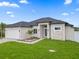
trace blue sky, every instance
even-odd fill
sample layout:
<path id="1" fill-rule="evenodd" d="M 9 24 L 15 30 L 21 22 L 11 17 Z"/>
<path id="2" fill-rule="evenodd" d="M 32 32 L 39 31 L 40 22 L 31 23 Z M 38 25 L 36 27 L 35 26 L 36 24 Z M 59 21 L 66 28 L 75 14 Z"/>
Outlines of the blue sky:
<path id="1" fill-rule="evenodd" d="M 0 0 L 0 22 L 5 22 L 3 23 L 9 24 L 21 21 L 30 21 L 38 19 L 44 17 L 50 17 L 61 20 L 68 22 L 71 24 L 76 25 L 74 26 L 79 26 L 79 0 Z"/>

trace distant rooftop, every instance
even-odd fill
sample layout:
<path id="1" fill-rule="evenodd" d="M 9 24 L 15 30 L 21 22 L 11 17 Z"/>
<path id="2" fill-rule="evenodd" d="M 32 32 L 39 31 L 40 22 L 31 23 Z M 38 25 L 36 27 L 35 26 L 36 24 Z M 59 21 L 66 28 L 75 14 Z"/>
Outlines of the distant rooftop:
<path id="1" fill-rule="evenodd" d="M 79 31 L 79 27 L 74 27 L 75 31 Z"/>

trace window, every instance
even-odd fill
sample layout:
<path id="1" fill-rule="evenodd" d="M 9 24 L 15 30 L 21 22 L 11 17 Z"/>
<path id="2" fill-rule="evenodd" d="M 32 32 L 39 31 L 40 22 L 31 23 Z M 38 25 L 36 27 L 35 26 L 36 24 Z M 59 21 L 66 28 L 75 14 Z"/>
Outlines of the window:
<path id="1" fill-rule="evenodd" d="M 34 29 L 33 32 L 35 34 L 37 34 L 37 29 Z"/>
<path id="2" fill-rule="evenodd" d="M 61 30 L 61 27 L 55 27 L 55 30 Z"/>

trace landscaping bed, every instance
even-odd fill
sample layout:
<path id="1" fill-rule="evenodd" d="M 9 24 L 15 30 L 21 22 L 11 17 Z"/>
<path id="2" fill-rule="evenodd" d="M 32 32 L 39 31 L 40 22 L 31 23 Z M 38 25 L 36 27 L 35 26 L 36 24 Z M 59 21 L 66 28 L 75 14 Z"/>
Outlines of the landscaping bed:
<path id="1" fill-rule="evenodd" d="M 31 42 L 41 39 L 37 37 L 30 37 L 22 40 L 21 41 L 27 42 Z"/>

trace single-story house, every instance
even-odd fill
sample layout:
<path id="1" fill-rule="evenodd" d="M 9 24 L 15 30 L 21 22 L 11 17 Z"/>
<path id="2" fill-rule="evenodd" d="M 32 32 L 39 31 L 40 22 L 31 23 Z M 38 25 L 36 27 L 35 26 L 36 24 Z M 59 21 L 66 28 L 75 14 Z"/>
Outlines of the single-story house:
<path id="1" fill-rule="evenodd" d="M 70 24 L 64 21 L 59 20 L 49 17 L 43 17 L 45 18 L 41 18 L 30 22 L 24 22 L 24 21 L 12 24 L 7 25 L 7 27 L 5 29 L 5 38 L 18 39 L 25 39 L 30 37 L 30 35 L 28 33 L 29 30 L 33 30 L 32 36 L 34 36 L 40 38 L 50 38 L 60 40 L 73 40 L 74 38 L 74 29 L 73 25 Z"/>

